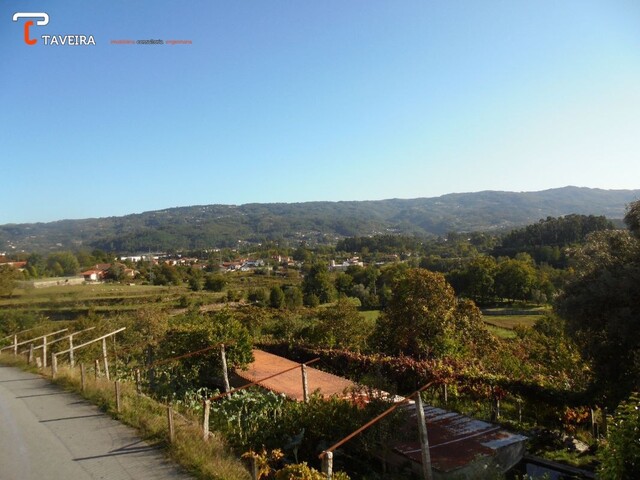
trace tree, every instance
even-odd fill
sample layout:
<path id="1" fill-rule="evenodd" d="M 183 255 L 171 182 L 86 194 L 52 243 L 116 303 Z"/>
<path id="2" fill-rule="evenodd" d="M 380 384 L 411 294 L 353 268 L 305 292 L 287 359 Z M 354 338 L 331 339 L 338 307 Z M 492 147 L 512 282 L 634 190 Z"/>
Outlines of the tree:
<path id="1" fill-rule="evenodd" d="M 125 266 L 120 263 L 113 263 L 109 268 L 106 273 L 106 278 L 115 281 L 122 281 L 125 277 Z"/>
<path id="2" fill-rule="evenodd" d="M 268 304 L 270 296 L 266 289 L 260 287 L 249 290 L 247 294 L 247 300 L 251 303 L 257 304 L 259 306 L 264 306 Z"/>
<path id="3" fill-rule="evenodd" d="M 44 258 L 41 254 L 37 253 L 32 253 L 27 258 L 27 269 L 28 273 L 31 278 L 38 278 L 44 275 L 46 270 L 46 263 Z"/>
<path id="4" fill-rule="evenodd" d="M 640 389 L 640 337 L 637 330 L 640 316 L 640 242 L 629 231 L 605 231 L 592 234 L 584 246 L 575 249 L 570 253 L 575 273 L 567 282 L 555 305 L 557 311 L 567 322 L 568 332 L 576 341 L 585 357 L 590 360 L 595 377 L 593 386 L 609 406 L 613 407 L 633 390 Z"/>
<path id="5" fill-rule="evenodd" d="M 191 267 L 187 268 L 187 279 L 190 290 L 194 291 L 198 291 L 202 290 L 204 281 L 204 275 L 202 269 L 198 268 Z"/>
<path id="6" fill-rule="evenodd" d="M 572 214 L 559 218 L 549 217 L 534 224 L 509 232 L 502 240 L 502 244 L 493 250 L 493 255 L 497 257 L 506 255 L 512 257 L 518 252 L 526 252 L 531 254 L 538 263 L 545 262 L 555 267 L 566 267 L 566 259 L 561 249 L 570 245 L 584 242 L 588 234 L 597 231 L 614 229 L 614 225 L 603 216 L 597 217 L 592 215 L 588 216 Z"/>
<path id="7" fill-rule="evenodd" d="M 459 295 L 472 299 L 476 303 L 483 304 L 487 303 L 495 298 L 495 292 L 494 287 L 497 268 L 497 264 L 493 257 L 487 256 L 477 256 L 468 264 L 466 268 L 452 272 L 447 277 Z"/>
<path id="8" fill-rule="evenodd" d="M 303 245 L 301 245 L 293 252 L 292 256 L 294 260 L 302 262 L 307 262 L 311 261 L 312 257 L 312 253 Z"/>
<path id="9" fill-rule="evenodd" d="M 421 359 L 452 354 L 464 350 L 464 344 L 468 339 L 485 338 L 486 332 L 482 323 L 477 320 L 481 317 L 476 307 L 470 302 L 459 305 L 455 297 L 453 289 L 442 274 L 422 269 L 409 269 L 405 276 L 397 280 L 392 287 L 393 295 L 386 309 L 378 320 L 374 334 L 374 342 L 381 351 L 397 355 L 402 354 Z"/>
<path id="10" fill-rule="evenodd" d="M 284 290 L 286 307 L 289 309 L 295 309 L 301 307 L 303 304 L 303 295 L 301 289 L 295 286 L 289 286 Z"/>
<path id="11" fill-rule="evenodd" d="M 181 278 L 179 273 L 175 267 L 167 263 L 162 263 L 161 265 L 153 267 L 153 284 L 156 285 L 176 285 L 176 286 L 181 284 Z"/>
<path id="12" fill-rule="evenodd" d="M 335 288 L 334 286 L 326 264 L 318 262 L 310 266 L 309 272 L 305 276 L 303 283 L 303 291 L 306 298 L 311 298 L 312 295 L 317 297 L 320 303 L 329 303 L 335 298 Z"/>
<path id="13" fill-rule="evenodd" d="M 20 276 L 19 272 L 13 267 L 8 265 L 0 265 L 0 296 L 11 295 L 12 292 L 16 285 L 16 281 Z"/>
<path id="14" fill-rule="evenodd" d="M 486 328 L 481 311 L 471 300 L 459 300 L 456 305 L 452 316 L 453 324 L 453 341 L 451 344 L 451 350 L 456 349 L 458 353 L 472 352 L 477 353 L 484 353 L 489 348 L 495 346 L 494 338 Z"/>
<path id="15" fill-rule="evenodd" d="M 536 286 L 536 273 L 535 268 L 529 261 L 514 259 L 506 259 L 498 264 L 497 270 L 495 276 L 495 288 L 497 295 L 501 298 L 513 301 L 514 300 L 524 301 L 530 299 L 533 288 Z"/>
<path id="16" fill-rule="evenodd" d="M 69 252 L 56 252 L 49 255 L 47 259 L 47 269 L 49 273 L 58 276 L 64 275 L 68 276 L 75 275 L 79 270 L 79 264 L 77 259 L 73 253 Z"/>
<path id="17" fill-rule="evenodd" d="M 353 304 L 345 297 L 341 297 L 335 305 L 320 310 L 318 317 L 318 322 L 312 335 L 316 343 L 331 348 L 346 348 L 354 350 L 360 350 L 365 344 L 367 337 L 371 334 L 371 329 L 369 325 Z"/>
<path id="18" fill-rule="evenodd" d="M 217 292 L 221 292 L 224 288 L 226 284 L 226 279 L 222 275 L 216 274 L 206 274 L 204 288 L 209 291 Z"/>
<path id="19" fill-rule="evenodd" d="M 335 282 L 335 286 L 338 293 L 347 295 L 350 291 L 353 283 L 353 277 L 347 273 L 341 272 L 336 277 Z"/>
<path id="20" fill-rule="evenodd" d="M 625 217 L 625 222 L 632 234 L 638 238 L 640 238 L 640 200 L 632 203 L 628 206 L 627 211 Z"/>
<path id="21" fill-rule="evenodd" d="M 285 299 L 285 295 L 281 287 L 276 285 L 271 288 L 269 302 L 271 307 L 278 309 L 284 306 Z"/>

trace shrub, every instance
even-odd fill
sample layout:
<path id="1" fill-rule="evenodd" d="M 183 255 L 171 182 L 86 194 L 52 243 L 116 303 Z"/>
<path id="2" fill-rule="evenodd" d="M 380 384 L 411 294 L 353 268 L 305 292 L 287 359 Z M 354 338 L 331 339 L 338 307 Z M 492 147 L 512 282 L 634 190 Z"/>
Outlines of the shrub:
<path id="1" fill-rule="evenodd" d="M 599 478 L 603 480 L 626 479 L 640 479 L 640 394 L 632 393 L 628 399 L 620 403 L 610 420 L 608 439 L 598 453 L 601 463 L 599 471 Z"/>

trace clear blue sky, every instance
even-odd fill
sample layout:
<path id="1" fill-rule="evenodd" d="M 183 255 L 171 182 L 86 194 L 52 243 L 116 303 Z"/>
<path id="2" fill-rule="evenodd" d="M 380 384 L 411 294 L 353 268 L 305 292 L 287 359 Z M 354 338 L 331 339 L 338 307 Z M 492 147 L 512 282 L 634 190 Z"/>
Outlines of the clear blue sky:
<path id="1" fill-rule="evenodd" d="M 488 190 L 529 191 L 571 185 L 605 188 L 640 188 L 640 1 L 483 1 L 371 0 L 137 1 L 5 0 L 0 3 L 0 224 L 118 215 L 177 206 L 218 203 L 285 202 L 430 197 L 452 192 Z M 14 12 L 48 12 L 50 24 L 31 27 L 31 35 L 93 34 L 97 46 L 82 47 L 26 45 L 23 40 L 24 20 L 12 22 Z M 192 45 L 113 45 L 118 39 L 192 39 Z"/>

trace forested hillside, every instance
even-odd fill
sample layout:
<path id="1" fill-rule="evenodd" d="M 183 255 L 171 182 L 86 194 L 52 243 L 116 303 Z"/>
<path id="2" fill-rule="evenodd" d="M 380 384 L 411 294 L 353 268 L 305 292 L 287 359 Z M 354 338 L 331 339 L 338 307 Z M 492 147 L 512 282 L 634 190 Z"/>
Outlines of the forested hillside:
<path id="1" fill-rule="evenodd" d="M 439 197 L 414 199 L 395 199 L 375 201 L 323 202 L 283 204 L 210 205 L 173 208 L 118 217 L 76 220 L 64 220 L 48 223 L 12 224 L 0 226 L 0 251 L 43 251 L 59 249 L 98 248 L 108 251 L 129 252 L 155 250 L 197 249 L 235 246 L 240 241 L 259 242 L 269 240 L 295 244 L 302 240 L 308 243 L 332 243 L 344 237 L 381 234 L 440 235 L 453 231 L 459 232 L 507 229 L 535 222 L 542 218 L 572 214 L 601 215 L 614 219 L 623 217 L 626 205 L 640 196 L 640 190 L 609 190 L 566 187 L 558 189 L 522 193 L 489 191 L 474 193 L 450 194 Z"/>

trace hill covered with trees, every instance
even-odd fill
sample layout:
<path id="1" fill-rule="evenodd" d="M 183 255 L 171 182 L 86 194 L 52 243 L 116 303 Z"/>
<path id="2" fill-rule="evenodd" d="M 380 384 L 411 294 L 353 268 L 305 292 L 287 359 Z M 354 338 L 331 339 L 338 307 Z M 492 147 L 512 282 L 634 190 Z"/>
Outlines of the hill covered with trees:
<path id="1" fill-rule="evenodd" d="M 40 251 L 97 248 L 107 251 L 130 252 L 157 250 L 199 249 L 236 246 L 239 241 L 255 242 L 274 241 L 295 244 L 303 241 L 309 244 L 333 243 L 345 237 L 387 234 L 420 235 L 442 235 L 448 232 L 501 231 L 532 223 L 550 216 L 558 217 L 572 214 L 603 215 L 608 218 L 622 219 L 626 205 L 640 197 L 640 190 L 607 190 L 571 187 L 536 192 L 503 192 L 493 191 L 453 194 L 430 198 L 363 201 L 222 205 L 180 207 L 116 217 L 58 221 L 46 223 L 10 224 L 0 226 L 0 251 Z"/>

